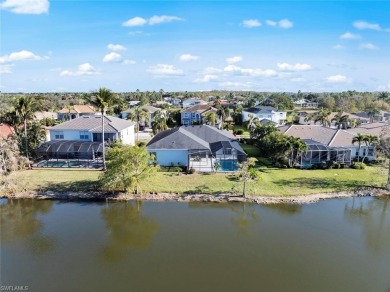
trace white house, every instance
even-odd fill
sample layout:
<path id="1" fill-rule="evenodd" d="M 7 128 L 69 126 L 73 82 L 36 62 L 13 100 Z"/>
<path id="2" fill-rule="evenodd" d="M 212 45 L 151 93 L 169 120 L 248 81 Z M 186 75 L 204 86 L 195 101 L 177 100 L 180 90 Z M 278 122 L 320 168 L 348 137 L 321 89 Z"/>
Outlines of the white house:
<path id="1" fill-rule="evenodd" d="M 57 140 L 65 140 L 93 142 L 102 142 L 102 130 L 101 123 L 102 119 L 101 115 L 95 115 L 93 116 L 86 116 L 73 119 L 49 128 L 50 136 L 50 141 Z M 114 141 L 119 140 L 128 145 L 134 145 L 135 140 L 134 137 L 134 123 L 130 121 L 110 116 L 104 116 L 104 135 L 105 141 Z"/>
<path id="2" fill-rule="evenodd" d="M 259 119 L 260 121 L 264 119 L 269 120 L 279 125 L 283 125 L 285 123 L 287 114 L 285 111 L 277 110 L 276 108 L 269 106 L 257 106 L 248 109 L 244 109 L 242 112 L 242 118 L 243 122 L 247 122 L 250 118 L 250 114 L 251 115 Z"/>
<path id="3" fill-rule="evenodd" d="M 191 98 L 182 101 L 182 105 L 183 109 L 184 109 L 197 105 L 207 105 L 207 102 L 201 99 L 197 98 Z"/>

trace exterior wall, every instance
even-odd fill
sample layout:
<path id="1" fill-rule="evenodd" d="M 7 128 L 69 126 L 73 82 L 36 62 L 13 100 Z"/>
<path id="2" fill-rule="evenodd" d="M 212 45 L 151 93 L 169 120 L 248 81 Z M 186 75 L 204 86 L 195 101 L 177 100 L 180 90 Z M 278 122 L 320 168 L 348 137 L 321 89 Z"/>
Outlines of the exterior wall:
<path id="1" fill-rule="evenodd" d="M 243 122 L 245 122 L 249 120 L 249 116 L 250 114 L 256 117 L 260 120 L 265 119 L 272 121 L 278 124 L 283 124 L 286 119 L 286 112 L 279 112 L 263 113 L 259 113 L 257 114 L 245 111 L 242 111 L 242 118 Z"/>
<path id="2" fill-rule="evenodd" d="M 155 159 L 159 165 L 164 166 L 171 166 L 172 161 L 177 167 L 177 163 L 180 162 L 182 166 L 188 166 L 188 150 L 184 150 L 177 149 L 167 150 L 155 149 L 157 150 L 149 149 L 148 150 L 149 153 L 153 153 L 153 151 L 156 155 Z"/>
<path id="3" fill-rule="evenodd" d="M 120 132 L 120 138 L 123 143 L 129 145 L 135 145 L 135 137 L 134 139 L 135 134 L 134 125 L 131 126 L 125 129 Z"/>
<path id="4" fill-rule="evenodd" d="M 50 141 L 55 140 L 81 140 L 80 137 L 80 130 L 50 130 Z M 64 136 L 64 138 L 62 139 L 57 139 L 55 138 L 55 134 L 59 132 L 62 132 Z M 88 139 L 84 139 L 81 141 L 92 141 L 92 133 L 88 132 L 87 131 L 88 137 Z"/>
<path id="5" fill-rule="evenodd" d="M 232 159 L 237 159 L 237 150 L 233 148 L 232 149 L 231 154 L 229 155 L 223 153 L 223 149 L 219 149 L 216 153 L 215 151 L 215 156 L 218 158 L 229 159 L 229 160 Z"/>
<path id="6" fill-rule="evenodd" d="M 184 125 L 191 125 L 195 122 L 203 123 L 202 122 L 202 117 L 201 113 L 197 112 L 187 112 L 183 113 L 182 111 L 181 116 L 181 124 Z"/>
<path id="7" fill-rule="evenodd" d="M 365 160 L 375 160 L 376 158 L 376 153 L 375 148 L 374 146 L 370 146 L 362 145 L 359 153 L 359 157 L 366 157 Z M 351 159 L 353 159 L 357 157 L 356 153 L 357 154 L 359 149 L 358 145 L 349 147 L 346 148 L 351 149 Z M 368 155 L 368 154 L 372 154 L 373 155 Z"/>

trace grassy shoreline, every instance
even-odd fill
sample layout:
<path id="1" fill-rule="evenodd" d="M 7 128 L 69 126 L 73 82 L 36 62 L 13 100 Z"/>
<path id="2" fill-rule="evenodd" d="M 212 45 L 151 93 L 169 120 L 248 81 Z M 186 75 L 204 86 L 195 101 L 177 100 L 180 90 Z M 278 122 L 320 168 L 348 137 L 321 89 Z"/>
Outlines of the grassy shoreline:
<path id="1" fill-rule="evenodd" d="M 364 170 L 346 169 L 311 170 L 287 169 L 276 169 L 263 166 L 260 170 L 262 174 L 262 180 L 255 182 L 247 183 L 247 194 L 253 196 L 283 196 L 287 197 L 346 191 L 350 191 L 372 187 L 376 188 L 384 186 L 386 181 L 386 169 L 380 166 L 368 167 Z M 8 178 L 12 193 L 33 191 L 80 192 L 97 192 L 100 171 L 92 170 L 68 169 L 34 169 L 14 172 Z M 233 174 L 194 174 L 188 175 L 171 172 L 159 172 L 141 184 L 142 193 L 202 194 L 211 194 L 215 195 L 224 193 L 237 194 L 242 194 L 242 182 Z"/>

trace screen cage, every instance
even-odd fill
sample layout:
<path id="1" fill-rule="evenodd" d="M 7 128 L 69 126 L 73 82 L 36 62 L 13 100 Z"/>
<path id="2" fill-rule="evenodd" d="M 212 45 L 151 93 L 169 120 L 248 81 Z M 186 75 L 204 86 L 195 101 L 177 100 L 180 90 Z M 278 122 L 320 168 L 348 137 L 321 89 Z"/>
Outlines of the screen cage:
<path id="1" fill-rule="evenodd" d="M 102 142 L 76 141 L 72 141 L 68 140 L 64 141 L 58 140 L 51 141 L 45 142 L 38 147 L 36 151 L 37 159 L 37 163 L 33 166 L 40 167 L 50 167 L 81 168 L 98 168 L 102 167 Z"/>

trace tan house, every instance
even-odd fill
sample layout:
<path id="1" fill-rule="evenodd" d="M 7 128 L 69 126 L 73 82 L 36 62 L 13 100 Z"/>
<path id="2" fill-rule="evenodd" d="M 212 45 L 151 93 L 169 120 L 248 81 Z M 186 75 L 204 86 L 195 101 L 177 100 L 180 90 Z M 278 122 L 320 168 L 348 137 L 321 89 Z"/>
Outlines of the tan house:
<path id="1" fill-rule="evenodd" d="M 96 112 L 92 106 L 88 105 L 73 105 L 68 108 L 64 108 L 59 111 L 58 112 L 58 119 L 61 120 L 69 120 L 77 118 L 84 116 L 91 116 L 95 115 Z"/>

